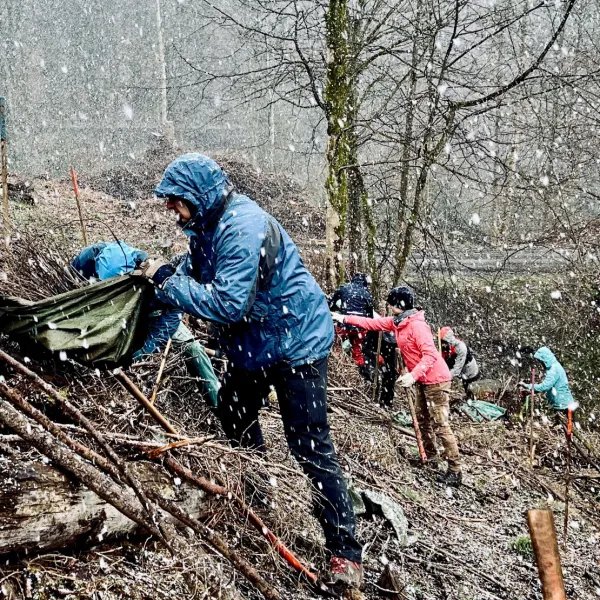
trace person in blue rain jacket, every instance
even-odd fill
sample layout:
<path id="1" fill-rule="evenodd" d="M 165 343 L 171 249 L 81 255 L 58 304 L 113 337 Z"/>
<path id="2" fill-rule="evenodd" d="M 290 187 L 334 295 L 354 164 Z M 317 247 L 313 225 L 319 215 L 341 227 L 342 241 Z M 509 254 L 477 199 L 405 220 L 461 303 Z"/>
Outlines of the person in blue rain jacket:
<path id="1" fill-rule="evenodd" d="M 257 415 L 272 385 L 276 390 L 287 440 L 291 451 L 312 481 L 318 497 L 315 510 L 325 533 L 326 545 L 331 554 L 331 582 L 359 586 L 362 577 L 361 548 L 355 537 L 354 513 L 329 432 L 326 409 L 327 360 L 333 341 L 333 326 L 325 296 L 302 262 L 295 244 L 277 221 L 248 197 L 235 192 L 226 175 L 216 162 L 204 155 L 193 153 L 180 156 L 168 166 L 155 192 L 178 217 L 179 224 L 189 239 L 188 258 L 175 270 L 168 264 L 148 263 L 142 268 L 159 288 L 158 297 L 189 314 L 216 324 L 222 348 L 230 361 L 219 399 L 219 413 L 223 428 L 232 443 L 265 451 L 265 446 Z"/>
<path id="2" fill-rule="evenodd" d="M 98 242 L 83 249 L 72 261 L 71 265 L 76 272 L 87 281 L 100 281 L 130 272 L 136 269 L 149 256 L 146 252 L 132 247 L 121 241 L 113 242 Z M 150 316 L 148 324 L 148 332 L 143 346 L 134 353 L 134 360 L 139 360 L 145 355 L 160 351 L 166 344 L 169 338 L 173 336 L 181 324 L 181 311 L 168 306 L 158 306 L 156 302 L 152 306 L 153 311 Z"/>
<path id="3" fill-rule="evenodd" d="M 537 392 L 545 392 L 548 401 L 552 408 L 558 411 L 565 411 L 569 406 L 574 404 L 574 399 L 571 393 L 567 376 L 564 369 L 550 349 L 546 347 L 541 347 L 534 353 L 534 358 L 544 363 L 546 370 L 545 376 L 541 383 L 535 384 L 534 389 Z M 521 382 L 521 386 L 528 390 L 531 386 L 527 382 Z"/>
<path id="4" fill-rule="evenodd" d="M 182 350 L 186 367 L 191 375 L 201 379 L 200 385 L 204 397 L 209 405 L 213 407 L 217 406 L 219 383 L 211 363 L 202 345 L 194 339 L 192 332 L 181 322 L 182 311 L 154 300 L 150 304 L 150 313 L 148 321 L 148 332 L 143 346 L 134 353 L 133 362 L 142 360 L 145 355 L 161 351 L 171 337 L 175 347 Z M 135 271 L 149 255 L 141 250 L 133 248 L 121 241 L 114 242 L 99 242 L 85 248 L 72 260 L 72 267 L 87 281 L 103 280 Z M 179 257 L 175 257 L 174 262 L 178 262 Z"/>

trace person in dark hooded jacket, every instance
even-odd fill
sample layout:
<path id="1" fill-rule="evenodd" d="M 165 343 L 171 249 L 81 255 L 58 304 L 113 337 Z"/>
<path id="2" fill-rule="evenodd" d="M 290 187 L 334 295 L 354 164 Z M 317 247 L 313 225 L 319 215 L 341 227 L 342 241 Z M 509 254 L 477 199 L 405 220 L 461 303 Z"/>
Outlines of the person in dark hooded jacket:
<path id="1" fill-rule="evenodd" d="M 232 443 L 265 451 L 265 446 L 257 414 L 273 385 L 276 390 L 287 440 L 291 451 L 311 480 L 318 498 L 314 508 L 325 534 L 327 548 L 331 554 L 331 583 L 359 586 L 362 578 L 361 546 L 356 539 L 353 509 L 330 435 L 326 406 L 327 360 L 333 340 L 333 325 L 324 294 L 303 264 L 295 245 L 280 224 L 248 197 L 235 193 L 226 175 L 215 161 L 204 155 L 192 153 L 180 156 L 168 166 L 156 191 L 157 196 L 166 200 L 167 207 L 177 213 L 180 226 L 189 238 L 189 251 L 186 259 L 175 271 L 168 265 L 156 262 L 143 265 L 143 272 L 159 287 L 158 298 L 192 315 L 219 325 L 221 345 L 230 361 L 219 399 L 220 421 Z"/>
<path id="2" fill-rule="evenodd" d="M 368 287 L 369 283 L 367 275 L 363 273 L 357 273 L 352 277 L 351 281 L 337 288 L 329 301 L 329 306 L 332 311 L 345 315 L 351 315 L 372 318 L 374 310 L 373 305 L 373 298 Z M 365 368 L 365 359 L 362 349 L 365 336 L 364 332 L 355 327 L 348 325 L 338 325 L 335 333 L 343 340 L 348 340 L 351 345 L 351 356 L 360 370 Z"/>

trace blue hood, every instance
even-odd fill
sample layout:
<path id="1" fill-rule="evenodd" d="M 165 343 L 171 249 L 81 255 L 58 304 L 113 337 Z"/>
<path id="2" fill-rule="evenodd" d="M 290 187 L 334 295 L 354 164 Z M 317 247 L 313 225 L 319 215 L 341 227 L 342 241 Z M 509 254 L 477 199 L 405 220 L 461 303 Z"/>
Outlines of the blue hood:
<path id="1" fill-rule="evenodd" d="M 229 182 L 226 175 L 219 165 L 213 159 L 198 153 L 190 153 L 179 156 L 168 166 L 159 185 L 155 189 L 156 196 L 162 198 L 172 196 L 185 199 L 196 210 L 192 217 L 192 222 L 197 223 L 207 222 L 214 211 L 219 209 L 229 190 Z"/>
<path id="2" fill-rule="evenodd" d="M 535 352 L 534 357 L 544 363 L 547 369 L 550 369 L 557 361 L 556 357 L 548 347 L 541 347 Z"/>

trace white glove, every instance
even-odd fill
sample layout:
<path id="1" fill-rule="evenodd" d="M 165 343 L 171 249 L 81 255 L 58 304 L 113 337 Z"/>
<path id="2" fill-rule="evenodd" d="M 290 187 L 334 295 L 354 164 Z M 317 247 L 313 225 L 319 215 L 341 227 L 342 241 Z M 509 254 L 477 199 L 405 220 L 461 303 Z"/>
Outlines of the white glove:
<path id="1" fill-rule="evenodd" d="M 338 322 L 342 324 L 344 323 L 344 315 L 341 314 L 336 312 L 332 312 L 331 315 L 332 318 L 334 322 Z"/>
<path id="2" fill-rule="evenodd" d="M 531 388 L 531 383 L 526 382 L 524 381 L 520 381 L 518 384 L 518 386 L 527 390 Z"/>
<path id="3" fill-rule="evenodd" d="M 398 378 L 398 383 L 403 387 L 409 387 L 415 384 L 415 380 L 412 374 L 411 373 L 407 373 Z"/>

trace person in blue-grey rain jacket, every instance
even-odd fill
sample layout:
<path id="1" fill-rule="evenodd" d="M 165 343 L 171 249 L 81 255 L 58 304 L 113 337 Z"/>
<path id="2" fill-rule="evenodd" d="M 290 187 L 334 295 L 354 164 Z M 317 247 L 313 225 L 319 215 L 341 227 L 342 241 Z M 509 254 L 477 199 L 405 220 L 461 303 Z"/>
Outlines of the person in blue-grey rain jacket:
<path id="1" fill-rule="evenodd" d="M 71 265 L 76 272 L 87 281 L 100 281 L 130 272 L 137 268 L 149 256 L 146 252 L 133 248 L 121 241 L 113 242 L 98 242 L 83 249 L 72 261 Z M 153 306 L 154 310 L 149 319 L 147 336 L 142 347 L 134 352 L 134 360 L 139 360 L 144 355 L 160 351 L 166 344 L 169 338 L 173 336 L 181 323 L 181 310 L 176 310 L 168 305 L 163 307 Z"/>
<path id="2" fill-rule="evenodd" d="M 534 353 L 534 358 L 544 363 L 546 370 L 545 376 L 541 383 L 535 384 L 534 389 L 537 392 L 545 392 L 549 404 L 557 411 L 565 411 L 569 406 L 574 404 L 574 399 L 571 393 L 567 376 L 564 369 L 550 349 L 546 347 L 541 347 Z M 530 390 L 531 384 L 524 382 L 520 382 L 520 386 Z"/>
<path id="3" fill-rule="evenodd" d="M 201 379 L 200 386 L 208 404 L 216 408 L 219 383 L 209 358 L 201 344 L 195 340 L 193 334 L 181 321 L 182 311 L 153 300 L 150 304 L 150 313 L 148 319 L 148 331 L 143 346 L 133 354 L 133 362 L 142 360 L 145 355 L 161 351 L 171 337 L 175 347 L 181 349 L 188 373 Z M 73 259 L 71 266 L 83 278 L 88 281 L 100 281 L 134 271 L 149 256 L 146 252 L 132 247 L 121 241 L 114 242 L 99 242 L 86 247 Z"/>
<path id="4" fill-rule="evenodd" d="M 226 175 L 216 162 L 204 155 L 191 153 L 180 156 L 170 164 L 155 192 L 178 217 L 178 222 L 189 239 L 188 257 L 175 271 L 170 265 L 149 261 L 142 267 L 143 273 L 159 287 L 158 298 L 192 315 L 218 325 L 221 346 L 230 362 L 219 396 L 219 415 L 225 433 L 233 443 L 264 451 L 265 446 L 257 415 L 272 386 L 276 390 L 287 440 L 291 451 L 311 480 L 316 494 L 315 511 L 325 533 L 326 546 L 331 555 L 330 583 L 358 587 L 362 581 L 361 546 L 355 538 L 354 512 L 330 435 L 326 406 L 327 360 L 333 341 L 333 325 L 324 294 L 304 265 L 294 243 L 278 222 L 248 197 L 235 192 Z"/>

